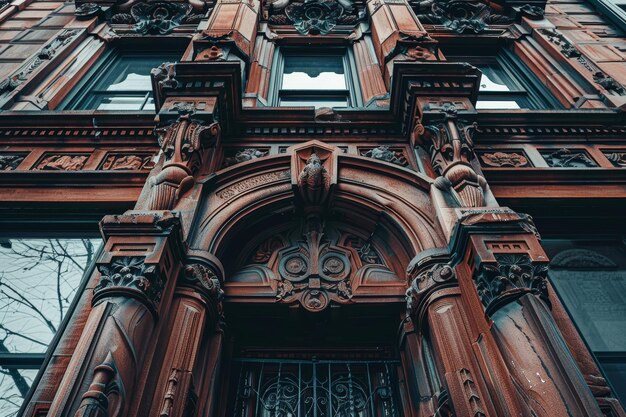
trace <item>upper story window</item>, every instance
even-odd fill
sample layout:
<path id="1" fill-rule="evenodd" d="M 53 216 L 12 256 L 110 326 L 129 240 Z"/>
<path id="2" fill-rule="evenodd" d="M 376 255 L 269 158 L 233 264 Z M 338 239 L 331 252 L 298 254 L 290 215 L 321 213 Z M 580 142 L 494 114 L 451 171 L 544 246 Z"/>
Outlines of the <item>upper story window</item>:
<path id="1" fill-rule="evenodd" d="M 279 52 L 275 73 L 274 82 L 275 87 L 273 96 L 271 95 L 270 101 L 274 106 L 291 107 L 354 107 L 360 105 L 356 101 L 356 94 L 354 94 L 353 68 L 351 54 L 345 49 L 341 48 L 322 52 L 303 53 L 295 50 L 283 49 Z"/>
<path id="2" fill-rule="evenodd" d="M 150 73 L 153 68 L 157 67 L 164 62 L 170 62 L 179 59 L 173 54 L 141 54 L 119 51 L 113 51 L 104 55 L 81 84 L 79 84 L 64 107 L 65 109 L 80 110 L 124 110 L 129 111 L 154 110 Z"/>
<path id="3" fill-rule="evenodd" d="M 449 61 L 467 62 L 479 68 L 483 73 L 480 83 L 478 100 L 476 106 L 478 110 L 538 109 L 545 108 L 560 108 L 560 104 L 555 100 L 532 72 L 509 51 L 504 50 L 496 56 L 456 56 L 448 57 Z"/>

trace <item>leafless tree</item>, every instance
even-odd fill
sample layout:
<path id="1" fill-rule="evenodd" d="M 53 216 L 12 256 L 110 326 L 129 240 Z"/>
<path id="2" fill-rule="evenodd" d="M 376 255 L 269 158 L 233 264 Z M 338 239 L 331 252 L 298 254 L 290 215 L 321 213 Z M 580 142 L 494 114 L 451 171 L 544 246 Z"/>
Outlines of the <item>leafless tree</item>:
<path id="1" fill-rule="evenodd" d="M 11 354 L 32 353 L 44 353 L 53 337 L 57 331 L 78 288 L 85 270 L 90 264 L 94 256 L 96 241 L 88 239 L 0 239 L 0 354 L 8 358 Z M 28 391 L 36 370 L 27 370 L 15 368 L 6 363 L 0 367 L 0 417 L 7 417 L 15 415 Z"/>

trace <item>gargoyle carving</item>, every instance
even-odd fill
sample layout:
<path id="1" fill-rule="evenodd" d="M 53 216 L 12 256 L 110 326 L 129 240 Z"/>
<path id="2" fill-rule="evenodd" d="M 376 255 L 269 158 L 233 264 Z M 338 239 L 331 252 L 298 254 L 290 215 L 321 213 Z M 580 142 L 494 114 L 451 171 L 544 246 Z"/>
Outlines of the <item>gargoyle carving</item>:
<path id="1" fill-rule="evenodd" d="M 218 140 L 220 129 L 216 121 L 207 126 L 202 122 L 192 118 L 193 110 L 189 108 L 179 108 L 179 118 L 170 125 L 156 129 L 162 151 L 165 156 L 165 162 L 161 171 L 148 181 L 151 188 L 149 206 L 149 210 L 171 210 L 182 195 L 194 185 L 194 176 L 202 161 L 203 151 Z"/>
<path id="2" fill-rule="evenodd" d="M 324 200 L 324 196 L 328 193 L 330 186 L 330 180 L 329 175 L 318 156 L 314 153 L 306 160 L 308 161 L 298 177 L 298 187 L 304 200 L 309 203 L 318 203 Z"/>

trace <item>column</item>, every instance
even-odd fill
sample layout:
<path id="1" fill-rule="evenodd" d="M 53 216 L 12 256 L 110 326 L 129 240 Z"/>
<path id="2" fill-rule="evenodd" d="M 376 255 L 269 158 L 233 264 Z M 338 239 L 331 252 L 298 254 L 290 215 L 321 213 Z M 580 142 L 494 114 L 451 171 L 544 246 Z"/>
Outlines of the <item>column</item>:
<path id="1" fill-rule="evenodd" d="M 146 368 L 151 362 L 161 327 L 158 322 L 166 317 L 179 269 L 182 250 L 179 219 L 170 212 L 158 212 L 147 214 L 130 212 L 120 216 L 106 216 L 101 223 L 101 230 L 106 243 L 103 255 L 97 263 L 99 278 L 94 291 L 91 310 L 79 341 L 52 403 L 48 416 L 119 416 L 131 415 L 134 399 L 140 397 L 145 384 Z"/>

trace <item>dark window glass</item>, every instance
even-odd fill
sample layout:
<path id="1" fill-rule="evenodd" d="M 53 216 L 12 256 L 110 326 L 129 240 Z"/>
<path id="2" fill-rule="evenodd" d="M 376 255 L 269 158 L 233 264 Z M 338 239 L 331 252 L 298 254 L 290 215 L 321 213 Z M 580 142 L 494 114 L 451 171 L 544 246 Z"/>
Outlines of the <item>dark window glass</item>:
<path id="1" fill-rule="evenodd" d="M 151 70 L 165 62 L 175 61 L 176 57 L 169 55 L 157 55 L 151 54 L 147 55 L 113 52 L 106 55 L 94 69 L 92 76 L 83 85 L 79 92 L 71 101 L 67 107 L 72 109 L 121 110 L 135 111 L 144 110 L 154 110 L 154 105 L 150 74 Z"/>
<path id="2" fill-rule="evenodd" d="M 448 56 L 449 61 L 467 62 L 479 68 L 483 74 L 480 83 L 478 100 L 476 106 L 477 110 L 520 109 L 561 108 L 559 104 L 546 90 L 538 79 L 509 51 L 503 51 L 497 56 Z"/>
<path id="3" fill-rule="evenodd" d="M 350 60 L 346 50 L 332 54 L 309 54 L 305 55 L 286 50 L 280 57 L 278 68 L 279 73 L 276 78 L 277 92 L 274 104 L 285 107 L 347 107 L 354 106 L 354 95 L 352 91 L 352 84 L 350 80 Z"/>
<path id="4" fill-rule="evenodd" d="M 621 401 L 626 401 L 626 247 L 623 243 L 611 242 L 588 243 L 562 240 L 546 240 L 542 242 L 551 258 L 549 277 L 560 297 L 590 349 L 594 354 L 612 387 Z"/>
<path id="5" fill-rule="evenodd" d="M 0 238 L 0 417 L 11 416 L 16 414 L 32 383 L 43 361 L 45 352 L 59 328 L 82 282 L 83 274 L 94 258 L 99 244 L 99 240 L 83 239 L 52 238 L 46 239 L 16 239 Z"/>
<path id="6" fill-rule="evenodd" d="M 398 378 L 396 370 L 399 364 L 393 361 L 356 361 L 292 360 L 244 359 L 237 362 L 233 373 L 239 377 L 235 393 L 234 416 L 263 417 L 401 417 L 401 408 L 397 396 L 397 384 Z"/>

